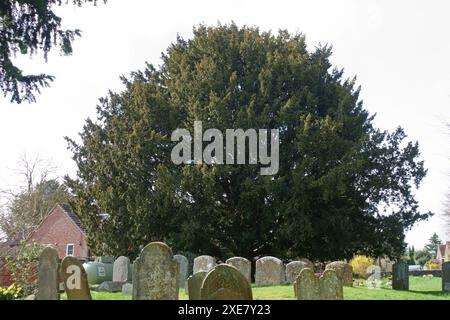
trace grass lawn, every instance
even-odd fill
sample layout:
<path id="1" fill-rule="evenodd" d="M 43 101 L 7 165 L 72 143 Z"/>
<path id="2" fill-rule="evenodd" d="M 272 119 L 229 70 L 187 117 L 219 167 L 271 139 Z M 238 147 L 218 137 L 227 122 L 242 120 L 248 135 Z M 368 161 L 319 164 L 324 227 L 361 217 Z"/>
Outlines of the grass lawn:
<path id="1" fill-rule="evenodd" d="M 387 288 L 373 289 L 365 287 L 344 287 L 344 299 L 347 300 L 450 300 L 450 293 L 444 294 L 441 291 L 441 278 L 424 278 L 411 276 L 409 280 L 410 282 L 410 291 L 398 291 Z M 293 287 L 289 285 L 280 285 L 278 286 L 257 287 L 253 286 L 253 296 L 255 300 L 295 300 Z M 90 291 L 94 300 L 131 300 L 131 296 L 118 293 L 109 293 Z M 179 300 L 187 300 L 188 296 L 185 293 L 184 289 L 180 289 Z M 66 299 L 65 293 L 61 298 Z"/>

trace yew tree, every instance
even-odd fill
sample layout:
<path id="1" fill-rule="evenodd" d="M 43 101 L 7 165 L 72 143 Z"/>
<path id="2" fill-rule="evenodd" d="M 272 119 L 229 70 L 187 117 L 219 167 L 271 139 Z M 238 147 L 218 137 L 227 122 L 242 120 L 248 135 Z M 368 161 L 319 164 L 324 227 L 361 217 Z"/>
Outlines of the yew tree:
<path id="1" fill-rule="evenodd" d="M 428 217 L 431 213 L 420 213 L 413 192 L 426 174 L 417 143 L 407 142 L 405 133 L 400 127 L 392 132 L 383 131 L 373 126 L 373 117 L 364 108 L 354 79 L 344 79 L 342 71 L 330 64 L 331 47 L 321 46 L 309 51 L 302 34 L 264 32 L 252 27 L 240 27 L 232 25 L 197 26 L 191 39 L 178 38 L 164 53 L 159 67 L 148 64 L 145 70 L 132 73 L 129 78 L 123 78 L 124 90 L 101 99 L 97 108 L 98 118 L 87 120 L 78 141 L 68 139 L 78 170 L 77 175 L 67 181 L 75 196 L 73 205 L 85 225 L 93 252 L 135 256 L 142 245 L 154 240 L 165 241 L 177 251 L 214 255 L 221 258 L 237 255 L 249 258 L 269 254 L 284 258 L 307 257 L 314 259 L 348 258 L 355 254 L 399 256 L 405 250 L 404 233 L 416 223 Z M 219 165 L 193 164 L 175 165 L 169 156 L 176 142 L 171 141 L 171 133 L 178 128 L 185 128 L 192 133 L 194 120 L 203 120 L 203 129 L 278 129 L 280 134 L 279 171 L 274 175 L 260 175 L 261 165 Z"/>

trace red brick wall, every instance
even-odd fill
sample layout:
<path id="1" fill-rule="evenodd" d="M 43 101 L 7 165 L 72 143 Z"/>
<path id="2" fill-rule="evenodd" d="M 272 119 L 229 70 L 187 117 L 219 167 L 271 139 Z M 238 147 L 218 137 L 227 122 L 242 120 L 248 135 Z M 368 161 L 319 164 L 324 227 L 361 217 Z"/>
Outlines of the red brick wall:
<path id="1" fill-rule="evenodd" d="M 74 244 L 74 256 L 77 257 L 84 258 L 88 257 L 88 248 L 85 236 L 78 226 L 73 221 L 63 210 L 60 206 L 56 206 L 54 209 L 30 238 L 43 245 L 50 245 L 56 249 L 61 259 L 65 257 L 66 253 L 66 244 Z"/>
<path id="2" fill-rule="evenodd" d="M 0 258 L 0 287 L 4 286 L 6 287 L 12 284 L 13 282 L 11 278 L 11 276 L 7 269 L 5 265 L 6 263 L 4 259 Z"/>

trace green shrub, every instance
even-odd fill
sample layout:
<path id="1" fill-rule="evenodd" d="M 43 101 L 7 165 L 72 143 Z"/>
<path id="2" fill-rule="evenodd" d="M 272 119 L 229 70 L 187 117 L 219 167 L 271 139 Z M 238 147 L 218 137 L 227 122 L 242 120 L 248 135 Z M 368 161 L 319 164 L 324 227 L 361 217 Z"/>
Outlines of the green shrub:
<path id="1" fill-rule="evenodd" d="M 7 269 L 11 275 L 11 277 L 15 284 L 23 290 L 23 294 L 28 295 L 34 293 L 37 287 L 37 272 L 39 257 L 44 247 L 41 245 L 33 241 L 29 242 L 22 241 L 18 254 L 14 256 L 8 256 L 6 259 L 6 265 Z"/>

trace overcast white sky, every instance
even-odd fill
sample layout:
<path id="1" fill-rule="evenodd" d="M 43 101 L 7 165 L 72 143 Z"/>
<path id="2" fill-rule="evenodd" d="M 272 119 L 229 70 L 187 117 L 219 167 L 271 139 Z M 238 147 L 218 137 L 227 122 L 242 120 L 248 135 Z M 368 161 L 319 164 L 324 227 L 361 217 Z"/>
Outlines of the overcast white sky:
<path id="1" fill-rule="evenodd" d="M 419 141 L 422 157 L 429 171 L 416 195 L 422 211 L 433 211 L 437 215 L 428 221 L 418 224 L 407 236 L 407 241 L 420 249 L 435 231 L 445 240 L 446 227 L 441 215 L 444 209 L 445 194 L 450 190 L 449 176 L 450 136 L 444 122 L 450 121 L 450 1 L 377 1 L 373 0 L 325 1 L 182 1 L 108 0 L 108 4 L 81 8 L 68 6 L 57 9 L 66 27 L 82 29 L 83 36 L 75 41 L 73 56 L 62 57 L 56 49 L 45 64 L 41 58 L 18 57 L 20 64 L 29 72 L 52 74 L 57 77 L 50 88 L 45 88 L 35 104 L 12 104 L 0 97 L 0 188 L 15 188 L 19 185 L 14 170 L 17 166 L 17 158 L 24 153 L 50 159 L 58 166 L 60 174 L 74 174 L 76 169 L 63 136 L 77 137 L 87 117 L 94 117 L 98 98 L 105 96 L 108 90 L 122 90 L 119 75 L 127 75 L 134 70 L 143 69 L 145 60 L 158 66 L 161 54 L 176 37 L 177 33 L 184 37 L 191 37 L 193 26 L 202 23 L 210 24 L 235 22 L 239 25 L 259 26 L 263 30 L 287 29 L 291 32 L 302 32 L 306 34 L 308 47 L 312 50 L 319 42 L 333 44 L 333 65 L 345 68 L 348 78 L 357 75 L 366 109 L 377 114 L 374 124 L 383 129 L 393 129 L 399 125 L 404 127 L 410 139 Z"/>

